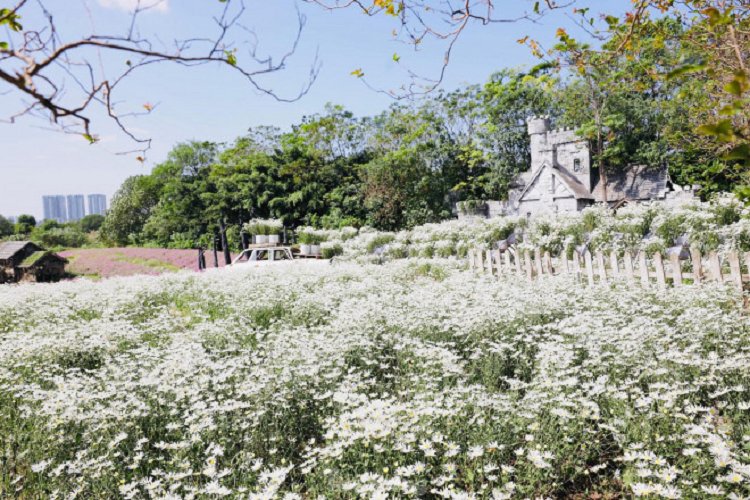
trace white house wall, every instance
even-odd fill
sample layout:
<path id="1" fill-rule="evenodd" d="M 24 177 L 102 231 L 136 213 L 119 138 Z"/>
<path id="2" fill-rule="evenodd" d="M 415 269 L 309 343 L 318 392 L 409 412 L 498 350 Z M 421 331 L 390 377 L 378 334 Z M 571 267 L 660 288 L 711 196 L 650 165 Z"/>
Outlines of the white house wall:
<path id="1" fill-rule="evenodd" d="M 570 189 L 565 185 L 554 171 L 549 167 L 545 165 L 542 169 L 529 188 L 520 200 L 518 206 L 518 213 L 522 215 L 530 214 L 535 215 L 542 213 L 573 212 L 578 210 L 578 203 Z"/>

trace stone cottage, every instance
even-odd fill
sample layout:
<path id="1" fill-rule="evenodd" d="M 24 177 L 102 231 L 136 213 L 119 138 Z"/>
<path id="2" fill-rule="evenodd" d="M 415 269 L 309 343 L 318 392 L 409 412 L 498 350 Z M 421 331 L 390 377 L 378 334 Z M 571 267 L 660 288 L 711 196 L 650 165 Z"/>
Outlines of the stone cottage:
<path id="1" fill-rule="evenodd" d="M 63 274 L 68 260 L 54 253 L 46 250 L 32 242 L 26 241 L 12 242 L 0 243 L 0 283 L 35 282 L 52 282 L 59 281 Z"/>
<path id="2" fill-rule="evenodd" d="M 527 121 L 531 144 L 531 169 L 518 177 L 510 193 L 511 212 L 521 215 L 531 216 L 544 213 L 574 212 L 598 202 L 603 202 L 603 188 L 598 168 L 592 168 L 592 155 L 587 141 L 577 136 L 574 129 L 552 130 L 550 117 L 532 117 Z M 671 185 L 666 167 L 629 166 L 622 169 L 607 169 L 607 199 L 610 206 L 626 200 L 631 201 L 690 199 L 696 198 L 693 188 L 683 189 Z"/>

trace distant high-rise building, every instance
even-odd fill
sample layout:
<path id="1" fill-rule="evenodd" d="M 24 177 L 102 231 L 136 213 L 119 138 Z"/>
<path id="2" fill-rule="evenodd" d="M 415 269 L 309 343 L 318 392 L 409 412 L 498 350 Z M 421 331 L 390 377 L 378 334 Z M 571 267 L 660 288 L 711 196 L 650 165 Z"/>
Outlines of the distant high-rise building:
<path id="1" fill-rule="evenodd" d="M 97 214 L 101 215 L 105 215 L 107 207 L 106 196 L 102 194 L 88 194 L 89 211 L 89 215 Z"/>
<path id="2" fill-rule="evenodd" d="M 62 195 L 50 195 L 46 196 L 43 196 L 44 214 L 44 220 L 54 219 L 60 222 L 64 222 L 68 221 L 66 207 L 66 197 Z"/>
<path id="3" fill-rule="evenodd" d="M 67 201 L 68 221 L 77 221 L 82 219 L 85 215 L 85 207 L 84 196 L 80 194 L 76 195 L 67 195 Z"/>

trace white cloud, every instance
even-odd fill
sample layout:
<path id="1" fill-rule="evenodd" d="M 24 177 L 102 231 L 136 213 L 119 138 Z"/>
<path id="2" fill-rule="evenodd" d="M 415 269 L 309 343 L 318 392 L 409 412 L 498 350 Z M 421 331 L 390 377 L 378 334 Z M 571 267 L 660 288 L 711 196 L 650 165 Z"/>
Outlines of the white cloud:
<path id="1" fill-rule="evenodd" d="M 98 4 L 106 8 L 119 9 L 131 12 L 139 5 L 139 0 L 97 0 Z M 140 4 L 141 8 L 150 7 L 154 7 L 149 11 L 156 11 L 164 13 L 168 11 L 168 0 L 140 0 Z"/>

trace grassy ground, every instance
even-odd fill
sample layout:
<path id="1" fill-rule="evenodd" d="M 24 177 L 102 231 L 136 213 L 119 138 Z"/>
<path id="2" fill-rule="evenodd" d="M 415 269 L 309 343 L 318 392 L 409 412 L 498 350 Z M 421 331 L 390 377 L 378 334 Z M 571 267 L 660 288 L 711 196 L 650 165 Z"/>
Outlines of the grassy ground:
<path id="1" fill-rule="evenodd" d="M 145 248 L 106 248 L 102 249 L 73 249 L 59 253 L 70 261 L 66 269 L 70 278 L 84 277 L 96 280 L 118 276 L 126 276 L 146 274 L 154 275 L 186 269 L 198 271 L 197 251 L 193 250 L 159 249 Z M 213 255 L 206 254 L 207 264 L 212 268 L 213 260 Z M 223 257 L 219 255 L 220 267 L 223 267 Z"/>

